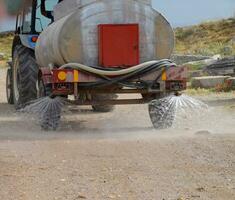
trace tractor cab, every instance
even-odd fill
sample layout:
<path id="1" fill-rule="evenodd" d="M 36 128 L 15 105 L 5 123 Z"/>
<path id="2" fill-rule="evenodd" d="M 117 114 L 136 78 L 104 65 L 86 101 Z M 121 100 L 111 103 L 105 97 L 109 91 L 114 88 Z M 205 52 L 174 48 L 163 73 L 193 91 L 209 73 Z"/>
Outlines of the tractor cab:
<path id="1" fill-rule="evenodd" d="M 15 35 L 13 40 L 12 49 L 12 62 L 9 62 L 9 68 L 7 74 L 7 83 L 6 90 L 8 103 L 14 104 L 17 109 L 25 102 L 37 98 L 37 90 L 36 85 L 38 78 L 38 73 L 39 69 L 35 57 L 35 49 L 39 34 L 48 26 L 53 23 L 53 7 L 62 1 L 60 0 L 22 0 L 20 5 L 17 7 L 22 8 L 17 11 Z"/>
<path id="2" fill-rule="evenodd" d="M 54 0 L 32 0 L 29 2 L 26 0 L 28 2 L 17 16 L 16 23 L 16 36 L 13 46 L 17 45 L 19 41 L 20 42 L 25 46 L 34 50 L 38 35 L 47 27 L 51 24 L 52 24 L 54 20 L 53 13 L 53 7 L 62 1 Z"/>

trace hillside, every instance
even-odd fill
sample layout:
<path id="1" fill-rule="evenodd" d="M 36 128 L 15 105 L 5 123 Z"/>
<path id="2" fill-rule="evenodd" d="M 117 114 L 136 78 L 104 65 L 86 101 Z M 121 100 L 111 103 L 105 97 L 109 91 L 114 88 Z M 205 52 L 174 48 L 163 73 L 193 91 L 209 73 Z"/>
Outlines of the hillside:
<path id="1" fill-rule="evenodd" d="M 175 30 L 176 40 L 176 44 L 175 53 L 184 54 L 192 54 L 211 55 L 220 54 L 226 56 L 235 55 L 235 18 L 226 19 L 217 21 L 206 22 L 199 25 L 181 28 L 176 28 Z"/>
<path id="2" fill-rule="evenodd" d="M 0 64 L 0 68 L 6 65 L 6 61 L 8 61 L 11 57 L 11 46 L 13 38 L 13 37 L 12 33 L 3 33 L 5 34 L 0 34 Z M 1 54 L 2 54 L 4 55 L 1 56 Z M 4 58 L 1 58 L 2 57 Z"/>

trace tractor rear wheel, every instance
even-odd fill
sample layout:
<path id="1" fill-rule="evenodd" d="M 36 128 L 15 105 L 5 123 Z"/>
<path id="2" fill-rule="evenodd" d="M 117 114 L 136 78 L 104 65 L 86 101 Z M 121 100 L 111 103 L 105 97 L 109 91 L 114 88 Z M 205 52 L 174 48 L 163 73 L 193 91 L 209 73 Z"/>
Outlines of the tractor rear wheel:
<path id="1" fill-rule="evenodd" d="M 102 100 L 112 100 L 117 99 L 117 95 L 113 94 L 94 94 L 96 95 L 92 95 L 92 100 L 102 102 Z M 114 110 L 115 106 L 113 105 L 93 105 L 92 107 L 95 112 L 110 112 Z"/>
<path id="2" fill-rule="evenodd" d="M 12 73 L 12 69 L 9 68 L 7 71 L 6 82 L 6 92 L 7 100 L 8 104 L 14 104 L 13 93 L 13 88 Z"/>
<path id="3" fill-rule="evenodd" d="M 164 98 L 162 99 L 158 99 L 151 101 L 151 103 L 149 105 L 149 114 L 153 125 L 155 129 L 164 129 L 171 128 L 173 124 L 175 117 L 175 108 L 171 103 L 169 106 L 169 101 L 168 101 Z"/>
<path id="4" fill-rule="evenodd" d="M 23 107 L 28 102 L 37 98 L 37 89 L 36 85 L 38 76 L 38 66 L 35 59 L 34 53 L 32 50 L 21 45 L 17 45 L 14 50 L 13 59 L 13 99 L 16 109 L 19 109 Z"/>

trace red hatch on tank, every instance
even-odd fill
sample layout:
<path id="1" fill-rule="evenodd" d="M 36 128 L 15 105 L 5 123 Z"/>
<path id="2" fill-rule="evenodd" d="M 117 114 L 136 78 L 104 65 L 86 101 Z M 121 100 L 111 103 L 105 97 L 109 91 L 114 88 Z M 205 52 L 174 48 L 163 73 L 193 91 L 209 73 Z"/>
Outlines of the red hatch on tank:
<path id="1" fill-rule="evenodd" d="M 99 65 L 105 67 L 128 67 L 133 66 L 139 64 L 139 24 L 102 24 L 98 26 L 99 40 Z"/>

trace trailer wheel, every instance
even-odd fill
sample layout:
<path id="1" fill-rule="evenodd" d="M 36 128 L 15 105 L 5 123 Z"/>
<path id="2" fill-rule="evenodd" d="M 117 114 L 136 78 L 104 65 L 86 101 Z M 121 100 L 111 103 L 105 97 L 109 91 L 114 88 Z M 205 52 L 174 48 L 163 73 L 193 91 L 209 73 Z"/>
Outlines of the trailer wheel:
<path id="1" fill-rule="evenodd" d="M 39 78 L 38 82 L 37 83 L 37 88 L 38 86 L 37 90 L 38 94 L 37 95 L 38 98 L 49 96 L 52 94 L 52 89 L 51 84 L 49 84 L 45 85 L 43 82 L 42 78 Z"/>
<path id="2" fill-rule="evenodd" d="M 61 110 L 60 105 L 59 107 L 55 101 L 54 108 L 53 108 L 49 105 L 48 108 L 43 111 L 39 117 L 40 117 L 40 125 L 42 130 L 47 131 L 52 130 L 56 130 L 58 127 L 60 122 L 61 116 Z M 52 99 L 52 97 L 50 97 L 52 93 L 52 89 L 50 84 L 45 85 L 41 77 L 39 77 L 38 80 L 37 84 L 38 98 L 43 98 L 43 97 Z"/>
<path id="3" fill-rule="evenodd" d="M 163 98 L 164 99 L 159 99 L 151 101 L 151 102 L 149 105 L 149 114 L 153 125 L 155 129 L 166 129 L 172 127 L 175 117 L 175 108 L 168 104 L 170 103 L 165 99 Z"/>
<path id="4" fill-rule="evenodd" d="M 95 94 L 97 95 L 92 95 L 92 100 L 96 101 L 109 100 L 117 99 L 117 95 L 113 94 Z M 113 105 L 94 105 L 92 106 L 93 110 L 93 111 L 98 112 L 110 112 L 114 110 L 115 106 Z"/>
<path id="5" fill-rule="evenodd" d="M 20 109 L 21 108 L 28 102 L 37 98 L 37 93 L 36 84 L 38 76 L 38 66 L 37 66 L 35 58 L 34 53 L 32 50 L 21 45 L 17 45 L 14 50 L 13 59 L 13 98 L 16 109 Z"/>
<path id="6" fill-rule="evenodd" d="M 58 106 L 58 108 L 54 108 L 51 105 L 46 112 L 42 113 L 42 115 L 40 117 L 40 125 L 42 130 L 47 131 L 52 130 L 56 131 L 59 126 L 61 118 L 61 108 Z M 54 107 L 56 107 L 57 106 L 56 103 L 55 103 Z M 46 98 L 51 98 L 49 97 L 48 97 Z"/>
<path id="7" fill-rule="evenodd" d="M 12 73 L 12 69 L 8 69 L 7 71 L 6 80 L 6 92 L 7 100 L 8 104 L 14 104 L 13 93 L 13 88 Z"/>

